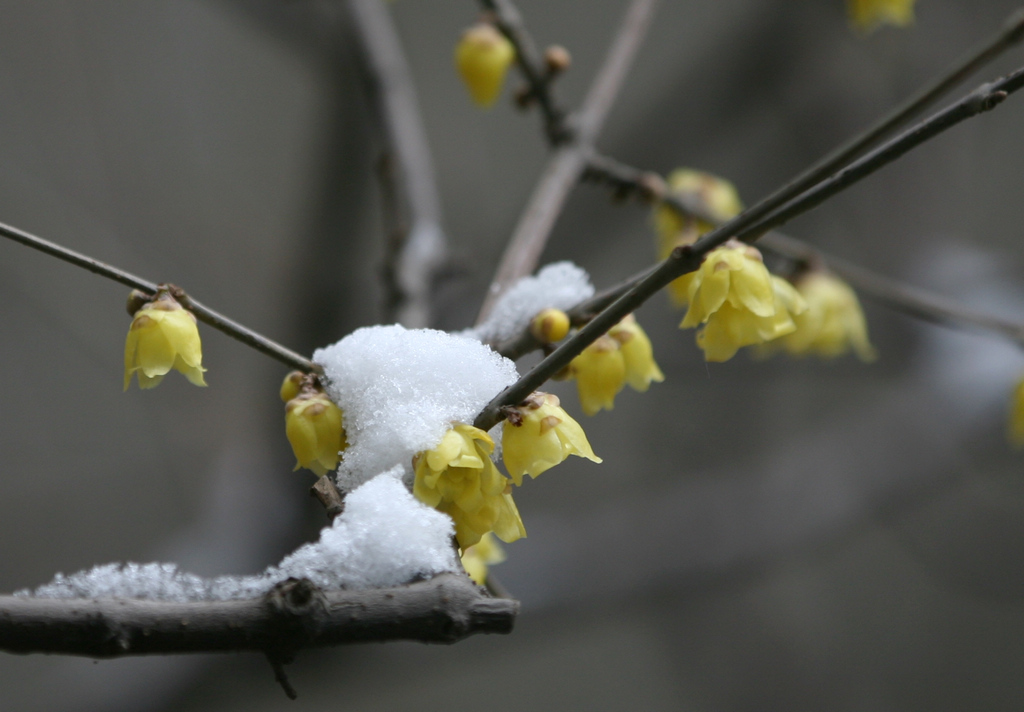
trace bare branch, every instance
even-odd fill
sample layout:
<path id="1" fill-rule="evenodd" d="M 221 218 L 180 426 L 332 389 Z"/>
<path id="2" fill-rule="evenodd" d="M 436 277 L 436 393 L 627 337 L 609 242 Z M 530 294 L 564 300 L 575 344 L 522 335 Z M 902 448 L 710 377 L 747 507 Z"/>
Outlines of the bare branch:
<path id="1" fill-rule="evenodd" d="M 942 110 L 856 161 L 801 195 L 776 212 L 759 218 L 757 206 L 747 210 L 700 238 L 695 244 L 676 247 L 667 259 L 640 277 L 624 285 L 621 292 L 604 296 L 614 300 L 590 321 L 514 384 L 497 395 L 475 419 L 474 426 L 488 430 L 503 419 L 502 407 L 520 402 L 566 365 L 587 346 L 674 279 L 698 268 L 705 255 L 733 237 L 746 242 L 753 242 L 772 229 L 812 209 L 834 195 L 892 162 L 911 150 L 967 119 L 995 108 L 1012 93 L 1024 86 L 1024 67 L 997 81 L 982 85 L 956 103 Z"/>
<path id="2" fill-rule="evenodd" d="M 349 10 L 354 22 L 367 71 L 373 85 L 375 104 L 383 126 L 389 173 L 398 191 L 396 209 L 408 211 L 408 234 L 391 249 L 392 263 L 387 266 L 392 275 L 390 303 L 394 303 L 393 312 L 386 315 L 411 328 L 425 327 L 430 324 L 431 294 L 436 273 L 446 259 L 446 240 L 442 225 L 442 213 L 432 160 L 413 81 L 387 6 L 379 0 L 349 0 Z M 404 224 L 391 227 L 402 231 Z"/>
<path id="3" fill-rule="evenodd" d="M 306 580 L 288 579 L 261 599 L 214 602 L 179 603 L 125 599 L 50 599 L 0 595 L 0 649 L 14 653 L 52 653 L 108 658 L 152 654 L 243 651 L 265 651 L 288 661 L 299 649 L 374 641 L 409 640 L 432 643 L 453 643 L 475 633 L 510 633 L 518 610 L 518 601 L 488 597 L 464 575 L 443 574 L 429 580 L 395 588 L 364 591 L 322 591 Z"/>
<path id="4" fill-rule="evenodd" d="M 11 226 L 0 223 L 0 237 L 4 237 L 119 283 L 149 294 L 155 294 L 159 285 L 103 262 Z M 256 350 L 289 366 L 309 372 L 321 372 L 321 368 L 310 360 L 289 349 L 209 308 L 181 292 L 183 303 L 195 314 L 196 318 Z"/>
<path id="5" fill-rule="evenodd" d="M 556 148 L 521 217 L 505 250 L 478 316 L 478 323 L 486 318 L 498 297 L 516 281 L 534 270 L 557 218 L 565 202 L 587 165 L 589 155 L 625 78 L 636 52 L 642 43 L 659 0 L 633 0 L 610 47 L 607 55 L 589 90 L 578 117 L 573 121 L 575 128 L 570 139 L 556 143 Z M 497 4 L 514 8 L 511 2 L 504 1 Z"/>

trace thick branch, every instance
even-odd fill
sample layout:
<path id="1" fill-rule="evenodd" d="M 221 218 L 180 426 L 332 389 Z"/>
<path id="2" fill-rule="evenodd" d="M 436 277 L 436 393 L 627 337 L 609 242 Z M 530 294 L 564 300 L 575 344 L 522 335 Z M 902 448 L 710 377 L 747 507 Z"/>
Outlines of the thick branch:
<path id="1" fill-rule="evenodd" d="M 241 651 L 246 650 L 292 655 L 299 649 L 372 641 L 411 640 L 430 643 L 453 643 L 475 633 L 509 633 L 519 608 L 516 600 L 488 598 L 465 575 L 443 574 L 433 579 L 395 588 L 365 591 L 321 591 L 306 580 L 289 579 L 258 600 L 186 603 L 117 599 L 53 599 L 0 596 L 0 649 L 14 653 L 55 653 L 104 658 L 151 654 Z"/>
<path id="2" fill-rule="evenodd" d="M 572 140 L 559 142 L 515 229 L 497 269 L 478 317 L 478 323 L 486 318 L 498 297 L 516 281 L 534 270 L 557 218 L 566 200 L 585 169 L 595 141 L 619 92 L 636 52 L 642 43 L 659 0 L 633 0 L 609 49 L 608 53 L 589 90 L 575 124 Z M 508 1 L 498 4 L 512 6 Z"/>
<path id="3" fill-rule="evenodd" d="M 157 291 L 158 285 L 135 275 L 11 226 L 0 223 L 0 236 L 4 237 L 129 287 L 151 294 Z M 237 340 L 291 367 L 310 372 L 321 372 L 320 366 L 297 353 L 238 323 L 185 295 L 184 301 L 198 319 Z"/>
<path id="4" fill-rule="evenodd" d="M 698 268 L 705 255 L 733 237 L 748 242 L 753 242 L 770 230 L 809 210 L 946 130 L 969 118 L 992 109 L 1024 85 L 1024 67 L 995 82 L 983 85 L 956 103 L 937 113 L 853 163 L 792 201 L 780 210 L 766 217 L 752 217 L 753 210 L 748 210 L 700 238 L 695 244 L 677 247 L 667 259 L 634 281 L 624 285 L 622 293 L 605 296 L 614 300 L 588 323 L 515 383 L 496 396 L 475 419 L 474 426 L 488 430 L 503 419 L 502 407 L 520 402 L 565 366 L 587 346 L 674 279 Z"/>
<path id="5" fill-rule="evenodd" d="M 349 8 L 362 50 L 367 72 L 371 80 L 377 113 L 381 120 L 389 166 L 389 176 L 398 190 L 396 209 L 409 211 L 408 225 L 395 226 L 404 234 L 396 236 L 398 243 L 388 256 L 392 262 L 386 268 L 391 276 L 388 321 L 394 319 L 412 329 L 429 326 L 432 290 L 436 272 L 446 258 L 446 242 L 442 225 L 441 206 L 432 159 L 411 74 L 387 6 L 379 0 L 349 0 Z"/>

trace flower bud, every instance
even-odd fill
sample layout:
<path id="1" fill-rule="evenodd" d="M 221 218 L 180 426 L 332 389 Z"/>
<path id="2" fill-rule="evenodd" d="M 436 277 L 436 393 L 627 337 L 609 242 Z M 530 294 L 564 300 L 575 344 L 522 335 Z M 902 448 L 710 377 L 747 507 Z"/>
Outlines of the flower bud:
<path id="1" fill-rule="evenodd" d="M 286 434 L 297 460 L 295 471 L 301 467 L 309 469 L 320 477 L 337 468 L 341 451 L 347 447 L 341 410 L 323 393 L 307 390 L 286 403 Z"/>
<path id="2" fill-rule="evenodd" d="M 622 388 L 625 382 L 625 361 L 617 341 L 606 335 L 600 337 L 587 347 L 571 362 L 570 367 L 576 382 L 582 410 L 587 415 L 594 415 L 603 408 L 609 410 L 613 409 L 615 396 Z"/>
<path id="3" fill-rule="evenodd" d="M 571 64 L 571 56 L 567 49 L 559 45 L 552 45 L 545 50 L 544 55 L 545 64 L 549 75 L 557 75 L 567 70 Z"/>
<path id="4" fill-rule="evenodd" d="M 538 313 L 531 322 L 530 331 L 535 338 L 542 343 L 552 343 L 562 340 L 568 333 L 570 326 L 570 320 L 567 314 L 561 310 L 550 308 Z"/>
<path id="5" fill-rule="evenodd" d="M 515 49 L 509 40 L 490 24 L 479 24 L 466 31 L 456 47 L 455 58 L 457 68 L 475 103 L 484 108 L 493 105 L 499 95 L 508 69 L 515 57 Z"/>
<path id="6" fill-rule="evenodd" d="M 280 394 L 281 400 L 287 403 L 298 396 L 302 387 L 306 374 L 300 371 L 291 371 L 283 380 L 280 390 Z"/>
<path id="7" fill-rule="evenodd" d="M 661 382 L 665 379 L 653 357 L 653 349 L 649 338 L 631 313 L 609 330 L 608 335 L 619 343 L 624 360 L 627 381 L 634 390 L 641 392 L 647 391 L 651 382 Z"/>

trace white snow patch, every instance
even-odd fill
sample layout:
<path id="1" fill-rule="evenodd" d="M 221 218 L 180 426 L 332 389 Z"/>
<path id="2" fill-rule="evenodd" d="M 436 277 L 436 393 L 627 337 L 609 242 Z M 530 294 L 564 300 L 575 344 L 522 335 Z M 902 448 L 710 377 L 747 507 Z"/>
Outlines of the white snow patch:
<path id="1" fill-rule="evenodd" d="M 328 393 L 343 411 L 348 448 L 344 451 L 338 473 L 339 485 L 345 490 L 358 486 L 370 475 L 401 465 L 409 476 L 413 456 L 418 452 L 435 447 L 453 422 L 471 422 L 489 401 L 519 378 L 514 363 L 474 339 L 434 330 L 410 330 L 397 325 L 369 327 L 357 330 L 334 345 L 316 351 L 312 360 L 324 366 Z"/>
<path id="2" fill-rule="evenodd" d="M 567 310 L 594 295 L 594 288 L 587 273 L 583 269 L 568 261 L 549 264 L 542 268 L 536 275 L 520 279 L 498 300 L 486 321 L 478 326 L 463 333 L 486 343 L 498 343 L 514 336 L 528 326 L 535 315 L 546 308 Z"/>
<path id="3" fill-rule="evenodd" d="M 252 598 L 264 594 L 275 584 L 289 577 L 307 578 L 323 589 L 363 589 L 395 586 L 422 577 L 461 570 L 452 549 L 453 524 L 449 517 L 417 501 L 401 481 L 402 469 L 397 467 L 374 478 L 347 496 L 344 512 L 322 531 L 319 541 L 304 545 L 274 566 L 255 576 L 225 576 L 208 579 L 180 571 L 174 564 L 160 563 L 138 564 L 107 564 L 67 576 L 59 573 L 53 581 L 32 591 L 19 591 L 15 595 L 51 598 L 130 598 L 184 602 Z"/>

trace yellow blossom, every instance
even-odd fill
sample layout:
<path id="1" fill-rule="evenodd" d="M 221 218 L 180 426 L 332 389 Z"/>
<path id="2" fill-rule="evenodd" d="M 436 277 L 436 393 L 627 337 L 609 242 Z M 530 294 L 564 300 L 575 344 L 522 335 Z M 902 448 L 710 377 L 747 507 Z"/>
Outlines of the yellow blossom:
<path id="1" fill-rule="evenodd" d="M 1024 446 L 1024 378 L 1022 378 L 1015 387 L 1011 402 L 1010 413 L 1010 417 L 1008 425 L 1008 437 L 1012 445 L 1019 448 Z"/>
<path id="2" fill-rule="evenodd" d="M 509 474 L 517 486 L 521 485 L 524 473 L 535 477 L 573 455 L 583 457 L 597 463 L 602 461 L 593 451 L 581 426 L 560 407 L 559 399 L 550 393 L 534 392 L 520 406 L 510 409 L 502 431 L 502 457 Z"/>
<path id="3" fill-rule="evenodd" d="M 125 359 L 124 390 L 128 389 L 133 374 L 137 373 L 139 386 L 143 389 L 154 388 L 172 369 L 180 371 L 192 384 L 206 386 L 203 376 L 201 344 L 195 317 L 166 292 L 161 292 L 157 298 L 141 307 L 134 314 L 125 345 Z"/>
<path id="4" fill-rule="evenodd" d="M 689 306 L 680 326 L 686 328 L 706 325 L 697 335 L 697 342 L 708 361 L 726 361 L 741 347 L 767 342 L 791 332 L 796 328 L 791 315 L 806 310 L 804 300 L 788 282 L 770 274 L 764 266 L 759 252 L 755 248 L 731 241 L 708 254 L 699 269 L 682 277 L 686 284 Z"/>
<path id="5" fill-rule="evenodd" d="M 651 382 L 664 382 L 664 376 L 654 359 L 652 346 L 649 338 L 637 322 L 634 316 L 630 313 L 621 322 L 609 330 L 608 335 L 618 342 L 624 359 L 626 381 L 635 391 L 646 392 Z"/>
<path id="6" fill-rule="evenodd" d="M 603 408 L 609 410 L 613 409 L 615 397 L 624 385 L 626 376 L 625 361 L 618 342 L 605 334 L 598 338 L 571 361 L 569 368 L 571 376 L 575 378 L 582 410 L 587 415 L 594 415 Z"/>
<path id="7" fill-rule="evenodd" d="M 463 566 L 470 578 L 478 585 L 483 586 L 486 582 L 489 567 L 504 562 L 506 558 L 505 552 L 501 546 L 490 533 L 485 533 L 478 543 L 469 547 L 462 553 L 461 560 Z"/>
<path id="8" fill-rule="evenodd" d="M 515 58 L 515 48 L 496 28 L 489 24 L 479 24 L 467 30 L 456 47 L 455 58 L 457 68 L 475 103 L 482 107 L 492 106 L 499 95 L 508 69 Z"/>
<path id="9" fill-rule="evenodd" d="M 914 0 L 847 0 L 847 10 L 850 21 L 859 31 L 870 31 L 880 24 L 886 23 L 898 26 L 907 26 L 914 20 Z"/>
<path id="10" fill-rule="evenodd" d="M 873 361 L 876 355 L 868 339 L 866 323 L 862 309 L 855 293 L 845 282 L 827 272 L 815 271 L 806 274 L 797 281 L 796 288 L 807 304 L 807 310 L 793 316 L 797 330 L 780 338 L 777 343 L 793 355 L 814 354 L 829 358 L 845 354 L 851 347 L 862 361 Z"/>
<path id="11" fill-rule="evenodd" d="M 337 468 L 341 451 L 348 447 L 344 431 L 342 411 L 324 393 L 305 388 L 297 397 L 290 399 L 285 407 L 286 417 L 286 434 L 297 460 L 295 471 L 301 467 L 309 469 L 320 477 Z"/>
<path id="12" fill-rule="evenodd" d="M 561 340 L 567 335 L 570 327 L 570 320 L 568 315 L 562 310 L 551 308 L 541 311 L 531 320 L 530 331 L 534 338 L 543 343 L 553 343 Z"/>
<path id="13" fill-rule="evenodd" d="M 526 535 L 525 529 L 511 494 L 509 481 L 499 473 L 489 456 L 495 445 L 487 433 L 470 425 L 459 423 L 446 432 L 440 443 L 432 450 L 418 453 L 414 459 L 415 476 L 413 492 L 417 499 L 449 515 L 455 523 L 455 533 L 459 546 L 463 551 L 480 541 L 483 535 L 492 530 L 504 542 L 512 542 Z"/>
<path id="14" fill-rule="evenodd" d="M 735 188 L 730 182 L 708 173 L 690 169 L 677 169 L 668 176 L 668 184 L 672 192 L 685 195 L 692 194 L 702 202 L 717 223 L 726 222 L 742 210 L 742 204 Z M 655 208 L 653 218 L 658 244 L 658 259 L 665 260 L 676 246 L 695 243 L 699 236 L 713 229 L 715 225 L 695 218 L 683 216 L 669 206 L 662 204 Z M 684 282 L 678 279 L 669 284 L 668 291 L 674 304 L 681 307 L 687 305 L 687 290 Z"/>

